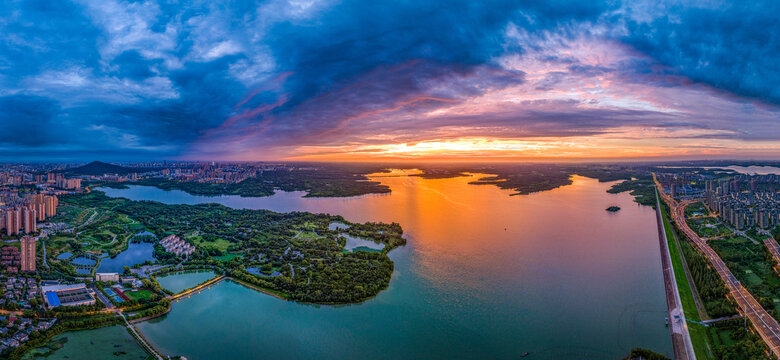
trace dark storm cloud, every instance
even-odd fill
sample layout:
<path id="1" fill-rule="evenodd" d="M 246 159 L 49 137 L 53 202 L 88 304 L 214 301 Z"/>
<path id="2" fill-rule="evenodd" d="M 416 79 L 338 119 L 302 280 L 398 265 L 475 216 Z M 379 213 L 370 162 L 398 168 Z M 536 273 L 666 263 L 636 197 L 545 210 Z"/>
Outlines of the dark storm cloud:
<path id="1" fill-rule="evenodd" d="M 549 45 L 532 41 L 518 42 L 507 38 L 508 28 L 537 35 L 560 32 L 563 39 L 579 36 L 577 29 L 622 29 L 621 31 L 588 31 L 629 45 L 646 56 L 612 68 L 585 63 L 550 50 L 546 61 L 566 65 L 533 86 L 540 93 L 552 92 L 570 75 L 593 78 L 616 72 L 628 82 L 665 87 L 684 87 L 695 81 L 718 89 L 772 103 L 780 103 L 778 29 L 774 17 L 780 5 L 774 2 L 735 4 L 708 9 L 677 6 L 651 6 L 639 13 L 616 1 L 402 1 L 382 2 L 360 1 L 321 2 L 239 1 L 219 5 L 205 0 L 185 3 L 108 1 L 38 1 L 2 2 L 0 11 L 0 143 L 33 149 L 40 155 L 55 147 L 82 157 L 92 147 L 109 153 L 145 157 L 208 153 L 229 157 L 231 152 L 271 146 L 337 142 L 338 136 L 358 141 L 357 134 L 414 132 L 418 134 L 454 126 L 486 127 L 473 133 L 495 133 L 499 127 L 512 136 L 561 136 L 598 134 L 620 125 L 670 126 L 670 115 L 656 111 L 560 108 L 528 109 L 512 113 L 435 117 L 417 121 L 399 116 L 397 124 L 375 120 L 399 112 L 413 115 L 461 104 L 494 91 L 529 82 L 523 69 L 509 70 L 495 60 L 505 56 L 539 50 Z M 677 119 L 689 127 L 705 126 L 685 119 Z"/>
<path id="2" fill-rule="evenodd" d="M 777 15 L 780 11 L 780 2 L 770 1 L 735 1 L 702 3 L 709 6 L 686 6 L 682 3 L 667 7 L 663 13 L 654 15 L 650 20 L 627 20 L 628 34 L 623 40 L 655 59 L 695 81 L 699 81 L 736 94 L 759 99 L 780 105 L 780 64 L 777 60 L 780 55 L 780 24 L 777 20 Z"/>

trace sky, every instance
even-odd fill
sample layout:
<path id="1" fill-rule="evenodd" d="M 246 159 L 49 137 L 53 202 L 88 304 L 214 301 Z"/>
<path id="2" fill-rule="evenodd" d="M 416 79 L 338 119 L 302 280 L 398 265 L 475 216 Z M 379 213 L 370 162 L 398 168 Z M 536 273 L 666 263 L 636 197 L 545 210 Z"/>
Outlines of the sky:
<path id="1" fill-rule="evenodd" d="M 714 159 L 780 159 L 780 30 L 778 1 L 619 1 L 615 0 L 467 1 L 362 1 L 301 0 L 285 1 L 8 1 L 0 3 L 0 160 L 103 160 L 124 161 L 158 159 L 207 160 L 429 160 Z"/>

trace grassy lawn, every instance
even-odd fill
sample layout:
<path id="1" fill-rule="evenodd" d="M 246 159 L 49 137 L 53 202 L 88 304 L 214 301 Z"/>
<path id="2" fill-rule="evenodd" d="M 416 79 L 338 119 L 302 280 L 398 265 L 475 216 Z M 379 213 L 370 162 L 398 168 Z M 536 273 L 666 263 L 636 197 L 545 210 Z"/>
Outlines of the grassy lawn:
<path id="1" fill-rule="evenodd" d="M 666 233 L 669 249 L 672 260 L 672 264 L 684 311 L 686 317 L 699 322 L 700 320 L 695 304 L 692 292 L 685 273 L 677 244 L 674 240 L 674 234 L 670 224 L 666 216 L 666 211 L 663 215 L 664 226 Z"/>
<path id="2" fill-rule="evenodd" d="M 241 253 L 235 254 L 228 253 L 220 256 L 216 256 L 212 257 L 213 259 L 223 261 L 229 261 L 233 259 L 242 255 Z"/>
<path id="3" fill-rule="evenodd" d="M 707 350 L 707 345 L 709 341 L 708 333 L 708 328 L 700 324 L 692 323 L 688 322 L 688 327 L 691 338 L 692 345 L 693 345 L 695 354 L 697 359 L 712 359 Z"/>
<path id="4" fill-rule="evenodd" d="M 211 246 L 216 248 L 223 252 L 227 250 L 231 243 L 225 239 L 219 238 L 215 241 L 204 241 L 201 236 L 196 236 L 188 239 L 197 245 L 202 245 Z"/>
<path id="5" fill-rule="evenodd" d="M 698 234 L 703 237 L 712 237 L 724 235 L 728 235 L 733 234 L 722 222 L 715 218 L 702 218 L 700 219 L 691 219 L 687 220 L 690 227 Z"/>
<path id="6" fill-rule="evenodd" d="M 685 212 L 686 217 L 706 216 L 710 214 L 708 210 L 704 205 L 703 203 L 699 202 L 697 202 L 686 207 Z"/>
<path id="7" fill-rule="evenodd" d="M 141 290 L 125 292 L 124 295 L 133 300 L 149 300 L 153 294 L 153 292 L 149 290 L 143 289 Z"/>
<path id="8" fill-rule="evenodd" d="M 315 241 L 321 238 L 318 236 L 313 232 L 307 231 L 302 231 L 295 240 L 304 241 Z"/>

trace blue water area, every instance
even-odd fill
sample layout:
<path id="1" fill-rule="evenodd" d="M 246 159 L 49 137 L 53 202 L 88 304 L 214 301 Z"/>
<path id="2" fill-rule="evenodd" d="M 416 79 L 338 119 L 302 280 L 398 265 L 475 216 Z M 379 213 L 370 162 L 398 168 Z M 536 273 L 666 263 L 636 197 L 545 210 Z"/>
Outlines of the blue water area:
<path id="1" fill-rule="evenodd" d="M 187 204 L 214 202 L 232 207 L 337 214 L 352 222 L 396 222 L 402 225 L 408 244 L 387 253 L 395 265 L 389 287 L 365 302 L 346 306 L 310 305 L 279 299 L 227 281 L 173 304 L 169 314 L 137 325 L 143 336 L 164 354 L 177 354 L 192 360 L 209 359 L 305 358 L 452 359 L 516 359 L 529 352 L 527 359 L 622 359 L 635 347 L 648 348 L 672 357 L 669 328 L 664 325 L 666 309 L 655 213 L 651 207 L 637 205 L 629 193 L 607 194 L 612 183 L 573 175 L 571 185 L 528 195 L 510 197 L 511 191 L 492 186 L 469 185 L 477 176 L 440 179 L 400 176 L 384 177 L 380 174 L 368 177 L 391 187 L 392 193 L 351 198 L 301 198 L 301 194 L 283 193 L 264 198 L 204 197 L 154 188 L 106 189 L 106 194 L 134 199 Z M 613 204 L 623 209 L 615 215 L 603 210 Z"/>
<path id="2" fill-rule="evenodd" d="M 248 272 L 254 275 L 255 275 L 263 277 L 274 277 L 279 276 L 282 274 L 277 271 L 273 271 L 273 273 L 269 275 L 262 272 L 260 268 L 254 267 L 250 267 L 245 269 Z"/>
<path id="3" fill-rule="evenodd" d="M 78 265 L 94 265 L 96 262 L 96 260 L 84 257 L 78 257 L 71 260 L 71 263 Z"/>
<path id="4" fill-rule="evenodd" d="M 62 260 L 70 258 L 72 255 L 73 254 L 69 252 L 65 252 L 60 254 L 55 258 Z"/>
<path id="5" fill-rule="evenodd" d="M 153 243 L 130 243 L 127 250 L 123 251 L 113 258 L 106 258 L 102 260 L 98 268 L 97 272 L 122 273 L 124 266 L 131 266 L 142 263 L 148 260 L 153 260 Z"/>
<path id="6" fill-rule="evenodd" d="M 380 251 L 384 248 L 384 244 L 374 242 L 370 240 L 358 237 L 342 234 L 341 236 L 346 237 L 346 243 L 344 249 L 348 251 L 359 251 L 363 250 L 374 251 Z"/>
<path id="7" fill-rule="evenodd" d="M 89 274 L 91 273 L 91 269 L 78 268 L 74 271 L 78 274 Z"/>

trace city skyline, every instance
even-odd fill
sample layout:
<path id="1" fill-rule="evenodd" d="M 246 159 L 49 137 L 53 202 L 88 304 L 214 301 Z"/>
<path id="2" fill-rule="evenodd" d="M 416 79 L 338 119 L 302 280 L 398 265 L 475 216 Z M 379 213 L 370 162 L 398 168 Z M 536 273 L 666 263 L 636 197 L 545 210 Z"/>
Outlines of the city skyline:
<path id="1" fill-rule="evenodd" d="M 238 2 L 223 6 L 201 1 L 186 5 L 155 2 L 5 2 L 0 8 L 6 15 L 0 23 L 0 159 L 23 161 L 93 160 L 130 161 L 155 159 L 202 160 L 456 160 L 460 159 L 570 161 L 574 160 L 709 159 L 775 159 L 780 149 L 780 133 L 774 125 L 780 117 L 778 49 L 772 40 L 780 35 L 773 16 L 780 6 L 774 2 L 583 2 L 573 1 L 452 3 L 445 8 L 432 1 L 370 4 L 350 1 Z"/>

